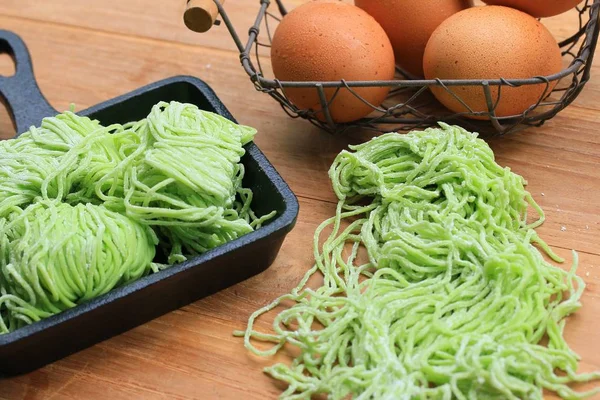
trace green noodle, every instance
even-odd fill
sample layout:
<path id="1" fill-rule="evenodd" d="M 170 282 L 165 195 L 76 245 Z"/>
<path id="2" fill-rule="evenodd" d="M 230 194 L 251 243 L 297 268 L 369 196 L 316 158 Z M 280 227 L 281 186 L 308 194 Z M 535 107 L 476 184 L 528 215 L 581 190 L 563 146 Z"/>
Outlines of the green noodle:
<path id="1" fill-rule="evenodd" d="M 154 107 L 147 119 L 135 127 L 136 132 L 149 146 L 141 160 L 134 164 L 125 180 L 125 211 L 129 217 L 148 225 L 157 227 L 164 242 L 171 246 L 170 260 L 180 260 L 183 253 L 192 254 L 201 253 L 249 232 L 273 215 L 272 213 L 259 220 L 251 217 L 250 205 L 252 192 L 241 187 L 245 167 L 239 162 L 245 151 L 242 146 L 252 139 L 256 131 L 252 128 L 237 125 L 219 115 L 199 112 L 194 106 L 176 103 L 161 103 Z M 199 129 L 204 135 L 197 135 Z"/>
<path id="2" fill-rule="evenodd" d="M 252 140 L 256 132 L 254 128 L 238 125 L 216 114 L 204 111 L 191 104 L 161 102 L 153 107 L 147 118 L 135 122 L 105 126 L 96 121 L 68 112 L 43 120 L 40 127 L 33 127 L 18 138 L 0 142 L 0 333 L 9 332 L 105 293 L 117 286 L 209 250 L 252 231 L 272 217 L 274 212 L 258 217 L 250 207 L 254 193 L 242 185 L 244 167 L 240 159 L 245 153 L 244 145 Z"/>
<path id="3" fill-rule="evenodd" d="M 562 337 L 566 317 L 578 309 L 585 282 L 575 275 L 577 256 L 569 273 L 548 263 L 534 245 L 541 247 L 552 259 L 559 260 L 533 230 L 544 221 L 543 213 L 527 192 L 523 178 L 498 165 L 488 144 L 463 129 L 442 124 L 440 128 L 402 135 L 391 132 L 339 154 L 329 172 L 338 201 L 336 214 L 318 227 L 314 242 L 316 263 L 296 288 L 253 314 L 243 335 L 246 347 L 258 355 L 272 356 L 286 345 L 298 346 L 300 353 L 289 366 L 279 362 L 265 371 L 288 385 L 282 399 L 308 399 L 320 393 L 334 399 L 542 399 L 544 388 L 570 400 L 595 395 L 599 390 L 578 394 L 568 384 L 600 379 L 600 373 L 577 375 L 578 358 Z M 273 333 L 256 332 L 254 325 L 258 317 L 283 305 L 289 305 L 274 318 Z M 324 284 L 314 289 L 307 283 L 310 277 L 320 272 Z M 540 216 L 534 223 L 527 223 L 527 209 L 531 206 Z M 267 350 L 255 346 L 251 339 L 274 343 Z M 321 234 L 331 228 L 328 238 L 320 245 Z M 364 247 L 367 254 L 365 262 L 361 252 Z"/>
<path id="4" fill-rule="evenodd" d="M 71 205 L 54 201 L 40 201 L 22 210 L 16 210 L 6 219 L 0 220 L 0 306 L 5 306 L 8 324 L 0 313 L 0 333 L 5 333 L 64 310 L 73 307 L 78 303 L 106 293 L 116 286 L 139 278 L 151 270 L 157 241 L 152 231 L 122 215 L 107 210 L 103 207 L 90 204 Z"/>

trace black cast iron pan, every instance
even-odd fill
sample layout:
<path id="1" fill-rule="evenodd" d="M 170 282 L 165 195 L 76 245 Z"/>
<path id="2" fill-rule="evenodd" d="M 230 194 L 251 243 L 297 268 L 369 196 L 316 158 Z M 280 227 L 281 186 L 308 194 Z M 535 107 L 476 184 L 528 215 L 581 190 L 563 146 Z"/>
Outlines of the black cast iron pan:
<path id="1" fill-rule="evenodd" d="M 114 290 L 105 295 L 49 318 L 7 334 L 0 335 L 0 374 L 11 375 L 28 372 L 134 327 L 262 272 L 274 261 L 285 237 L 295 224 L 299 207 L 296 197 L 255 144 L 251 143 L 246 146 L 247 152 L 242 161 L 245 166 L 244 186 L 252 189 L 254 193 L 253 208 L 259 216 L 275 210 L 278 216 L 262 228 L 183 263 Z M 152 106 L 160 101 L 175 101 L 191 103 L 235 121 L 210 87 L 200 80 L 192 77 L 180 76 L 160 81 L 79 112 L 104 124 L 123 123 L 144 118 L 149 112 Z M 0 77 L 0 96 L 10 112 L 18 134 L 23 132 L 33 125 L 38 126 L 44 117 L 57 114 L 41 93 L 35 80 L 28 50 L 22 40 L 14 33 L 0 30 L 0 53 L 9 53 L 16 62 L 16 74 L 11 77 Z"/>

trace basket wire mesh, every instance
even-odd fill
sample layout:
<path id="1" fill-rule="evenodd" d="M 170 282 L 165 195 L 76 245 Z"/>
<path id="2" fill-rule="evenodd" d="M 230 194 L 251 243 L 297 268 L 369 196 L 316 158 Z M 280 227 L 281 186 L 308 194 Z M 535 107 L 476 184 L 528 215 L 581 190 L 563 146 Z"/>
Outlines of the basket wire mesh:
<path id="1" fill-rule="evenodd" d="M 265 50 L 270 48 L 276 25 L 287 12 L 282 0 L 262 0 L 254 24 L 249 28 L 247 40 L 244 44 L 219 0 L 214 0 L 221 16 L 239 51 L 241 64 L 258 91 L 266 93 L 279 102 L 284 111 L 292 118 L 303 118 L 331 133 L 339 133 L 355 128 L 369 129 L 381 132 L 406 131 L 432 126 L 441 121 L 461 125 L 468 129 L 490 135 L 500 135 L 534 126 L 540 126 L 573 102 L 590 78 L 590 73 L 600 27 L 599 20 L 600 0 L 587 0 L 577 7 L 577 20 L 572 35 L 559 43 L 563 58 L 569 65 L 560 72 L 549 76 L 540 76 L 523 79 L 455 80 L 435 80 L 414 79 L 397 67 L 396 79 L 387 81 L 335 81 L 311 82 L 283 81 L 267 76 L 265 65 Z M 507 117 L 497 117 L 495 110 L 501 98 L 503 87 L 521 87 L 527 85 L 544 85 L 545 89 L 537 101 L 521 114 Z M 372 109 L 372 113 L 362 119 L 348 123 L 334 123 L 328 108 L 342 90 L 347 90 Z M 286 88 L 314 88 L 317 92 L 321 107 L 313 109 L 300 109 L 286 95 Z M 475 86 L 480 87 L 486 100 L 487 111 L 475 112 L 456 92 L 461 86 Z M 467 111 L 459 113 L 453 113 L 443 108 L 432 95 L 429 89 L 436 86 L 442 88 L 463 105 Z M 355 88 L 390 86 L 389 95 L 382 105 L 377 106 L 369 103 L 355 90 Z M 467 116 L 482 117 L 486 120 L 473 120 Z M 333 96 L 326 93 L 328 88 L 334 88 Z"/>

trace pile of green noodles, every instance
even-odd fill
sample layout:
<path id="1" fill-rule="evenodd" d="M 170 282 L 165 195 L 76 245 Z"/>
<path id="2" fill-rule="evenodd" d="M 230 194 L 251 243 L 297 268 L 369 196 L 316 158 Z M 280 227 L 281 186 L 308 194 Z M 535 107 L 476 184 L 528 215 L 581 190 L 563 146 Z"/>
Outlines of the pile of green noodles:
<path id="1" fill-rule="evenodd" d="M 187 256 L 199 254 L 254 230 L 274 214 L 257 217 L 250 208 L 253 191 L 242 187 L 244 145 L 252 140 L 256 131 L 252 128 L 238 125 L 218 115 L 200 110 L 194 105 L 174 102 L 155 105 L 147 118 L 133 123 L 102 126 L 99 122 L 68 112 L 43 120 L 40 127 L 33 127 L 18 138 L 0 142 L 0 334 L 9 332 L 105 293 L 115 287 L 184 260 Z"/>
<path id="2" fill-rule="evenodd" d="M 577 393 L 568 384 L 599 379 L 600 373 L 577 375 L 578 359 L 562 337 L 566 316 L 578 310 L 585 283 L 575 275 L 577 257 L 569 273 L 547 262 L 535 244 L 556 261 L 560 260 L 533 231 L 544 219 L 542 211 L 524 188 L 523 178 L 497 164 L 487 143 L 461 128 L 441 124 L 441 128 L 403 134 L 389 133 L 340 153 L 329 171 L 338 202 L 336 215 L 319 226 L 314 241 L 316 264 L 293 291 L 254 313 L 244 333 L 246 347 L 257 355 L 272 356 L 286 345 L 296 346 L 301 351 L 290 366 L 280 363 L 266 369 L 269 374 L 289 385 L 281 398 L 305 400 L 322 393 L 333 399 L 542 399 L 544 388 L 566 399 L 579 399 L 599 392 Z M 275 317 L 272 333 L 262 333 L 253 328 L 257 318 L 280 306 L 288 306 Z M 310 276 L 320 272 L 324 284 L 314 289 L 308 283 Z M 528 225 L 526 213 L 530 206 L 539 214 L 539 220 Z M 274 343 L 271 348 L 255 347 L 251 339 Z M 321 234 L 329 228 L 331 232 L 321 245 Z"/>

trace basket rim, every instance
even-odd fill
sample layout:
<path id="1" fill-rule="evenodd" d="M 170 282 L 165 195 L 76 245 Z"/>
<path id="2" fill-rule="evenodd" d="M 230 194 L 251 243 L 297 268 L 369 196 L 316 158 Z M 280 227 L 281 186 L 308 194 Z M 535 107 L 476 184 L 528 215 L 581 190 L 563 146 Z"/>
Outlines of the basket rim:
<path id="1" fill-rule="evenodd" d="M 258 74 L 255 80 L 265 88 L 274 88 L 287 87 L 300 88 L 321 86 L 326 88 L 329 87 L 340 87 L 344 86 L 353 87 L 382 87 L 380 86 L 399 87 L 446 86 L 479 86 L 483 85 L 502 86 L 518 86 L 540 84 L 557 81 L 577 71 L 583 64 L 582 60 L 577 60 L 568 67 L 555 74 L 544 76 L 538 76 L 530 78 L 506 79 L 502 78 L 490 79 L 408 79 L 357 81 L 352 81 L 343 79 L 335 81 L 287 81 L 275 79 L 268 79 Z M 244 67 L 248 66 L 246 72 L 254 78 L 254 69 L 246 63 L 243 63 Z"/>

